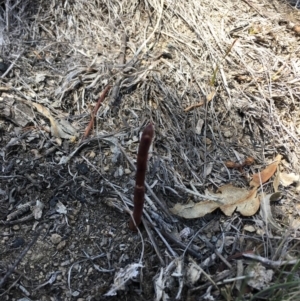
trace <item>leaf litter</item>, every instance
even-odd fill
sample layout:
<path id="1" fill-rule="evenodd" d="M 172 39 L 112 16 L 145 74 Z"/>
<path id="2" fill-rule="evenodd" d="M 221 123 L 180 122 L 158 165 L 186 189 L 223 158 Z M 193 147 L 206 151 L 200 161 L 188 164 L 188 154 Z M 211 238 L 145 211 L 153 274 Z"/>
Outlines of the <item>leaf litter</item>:
<path id="1" fill-rule="evenodd" d="M 281 1 L 219 1 L 134 1 L 52 1 L 6 1 L 0 7 L 0 13 L 5 29 L 1 32 L 0 84 L 1 178 L 1 217 L 3 238 L 1 242 L 1 298 L 12 299 L 22 298 L 24 291 L 32 299 L 54 298 L 101 299 L 121 273 L 138 263 L 135 277 L 120 277 L 122 285 L 116 286 L 110 299 L 141 300 L 141 294 L 146 299 L 206 299 L 222 300 L 222 293 L 232 283 L 241 282 L 240 288 L 244 287 L 246 267 L 257 261 L 272 268 L 276 275 L 261 288 L 289 279 L 285 265 L 297 264 L 299 231 L 295 221 L 299 220 L 298 188 L 299 162 L 299 59 L 298 12 Z M 149 162 L 144 226 L 137 237 L 128 232 L 127 223 L 132 202 L 138 134 L 150 120 L 158 128 Z M 107 85 L 113 86 L 98 111 L 94 110 L 97 99 Z M 21 238 L 28 246 L 21 251 L 9 249 L 16 238 Z M 196 216 L 192 220 L 170 213 L 177 205 L 187 217 Z M 237 291 L 228 289 L 227 300 L 237 298 Z M 55 233 L 63 240 L 56 246 L 50 239 Z M 258 288 L 247 284 L 249 294 L 254 294 Z M 56 276 L 55 283 L 49 282 L 54 272 Z M 286 270 L 278 274 L 278 265 Z M 82 140 L 85 129 L 89 136 Z M 278 153 L 285 159 L 273 158 Z"/>
<path id="2" fill-rule="evenodd" d="M 277 167 L 280 162 L 281 156 L 279 155 L 275 158 L 275 162 L 269 165 L 262 171 L 254 175 L 250 183 L 251 190 L 244 188 L 235 187 L 231 184 L 227 184 L 219 188 L 216 193 L 206 190 L 205 192 L 207 196 L 213 197 L 217 200 L 206 200 L 204 195 L 204 200 L 197 203 L 191 201 L 187 204 L 176 204 L 171 210 L 172 213 L 185 218 L 197 218 L 202 217 L 209 213 L 210 213 L 219 208 L 225 215 L 230 216 L 236 211 L 245 216 L 252 216 L 257 212 L 260 206 L 260 197 L 258 194 L 258 189 L 260 185 L 265 183 L 273 176 L 277 169 Z"/>

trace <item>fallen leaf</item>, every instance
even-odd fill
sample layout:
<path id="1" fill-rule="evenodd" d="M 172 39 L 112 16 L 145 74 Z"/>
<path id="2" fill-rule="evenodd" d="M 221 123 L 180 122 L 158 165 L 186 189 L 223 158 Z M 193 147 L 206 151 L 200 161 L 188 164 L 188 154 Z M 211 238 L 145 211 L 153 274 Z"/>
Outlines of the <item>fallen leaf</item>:
<path id="1" fill-rule="evenodd" d="M 222 186 L 218 191 L 222 192 L 222 196 L 225 200 L 226 204 L 220 207 L 224 214 L 228 216 L 231 216 L 235 210 L 239 212 L 244 216 L 252 216 L 258 211 L 260 204 L 259 200 L 257 196 L 257 190 L 258 189 L 254 188 L 250 191 L 244 188 L 237 188 L 230 184 Z"/>
<path id="2" fill-rule="evenodd" d="M 175 257 L 165 268 L 161 267 L 159 274 L 155 275 L 154 278 L 155 301 L 164 301 L 171 300 L 168 294 L 171 290 L 173 293 L 176 289 L 175 284 L 176 283 L 178 291 L 177 296 L 173 299 L 180 300 L 180 293 L 183 286 L 183 278 L 185 278 L 188 276 L 183 277 L 182 269 L 183 267 L 183 257 Z"/>
<path id="3" fill-rule="evenodd" d="M 39 83 L 45 80 L 46 76 L 46 74 L 41 73 L 37 73 L 35 78 L 35 82 L 38 83 Z"/>
<path id="4" fill-rule="evenodd" d="M 277 167 L 280 162 L 282 157 L 281 155 L 277 155 L 274 162 L 266 167 L 264 170 L 258 173 L 253 175 L 253 178 L 251 182 L 250 181 L 250 186 L 254 187 L 258 187 L 262 184 L 266 182 L 273 176 L 277 169 Z"/>
<path id="5" fill-rule="evenodd" d="M 199 135 L 201 134 L 204 123 L 204 120 L 203 119 L 199 119 L 195 128 L 195 133 Z"/>
<path id="6" fill-rule="evenodd" d="M 259 208 L 260 203 L 257 194 L 257 190 L 258 189 L 254 188 L 250 191 L 244 188 L 235 187 L 231 184 L 227 184 L 219 188 L 218 192 L 216 193 L 206 191 L 206 194 L 216 198 L 217 201 L 210 200 L 200 201 L 199 203 L 195 203 L 191 201 L 186 204 L 177 204 L 172 208 L 170 210 L 172 213 L 185 218 L 190 219 L 202 217 L 207 214 L 212 212 L 218 208 L 222 210 L 225 215 L 231 216 L 235 210 L 236 210 L 245 216 L 250 216 L 255 214 Z"/>
<path id="7" fill-rule="evenodd" d="M 226 161 L 225 164 L 227 168 L 231 168 L 232 169 L 237 168 L 241 165 L 232 161 Z"/>
<path id="8" fill-rule="evenodd" d="M 63 119 L 61 119 L 59 120 L 52 117 L 50 118 L 49 118 L 51 125 L 51 134 L 56 137 L 59 137 L 65 139 L 74 139 L 74 135 L 75 137 L 77 134 L 76 129 L 67 121 Z"/>
<path id="9" fill-rule="evenodd" d="M 36 108 L 38 112 L 48 119 L 49 119 L 51 126 L 51 134 L 56 137 L 66 139 L 72 139 L 77 136 L 78 136 L 78 134 L 75 128 L 67 121 L 63 119 L 57 119 L 52 116 L 50 110 L 42 105 L 38 103 L 30 102 L 30 104 Z"/>
<path id="10" fill-rule="evenodd" d="M 187 112 L 193 109 L 194 108 L 199 107 L 205 104 L 205 101 L 200 101 L 199 103 L 195 104 L 192 105 L 184 109 L 185 112 Z M 214 97 L 216 93 L 217 92 L 213 91 L 209 93 L 206 97 L 206 103 L 209 103 Z"/>
<path id="11" fill-rule="evenodd" d="M 280 171 L 278 167 L 277 168 L 277 172 L 273 182 L 273 187 L 275 192 L 278 192 L 278 190 L 280 182 Z"/>
<path id="12" fill-rule="evenodd" d="M 185 218 L 190 219 L 202 217 L 207 214 L 212 212 L 221 206 L 216 202 L 212 201 L 208 200 L 210 201 L 202 201 L 198 203 L 195 203 L 191 201 L 187 204 L 177 204 L 172 208 L 170 210 L 172 213 Z"/>
<path id="13" fill-rule="evenodd" d="M 143 266 L 139 263 L 133 263 L 128 265 L 124 268 L 120 268 L 120 270 L 115 274 L 114 278 L 114 282 L 111 287 L 110 290 L 103 296 L 112 296 L 117 295 L 118 290 L 125 290 L 126 288 L 126 284 L 132 279 L 137 277 L 140 271 L 140 270 Z"/>
<path id="14" fill-rule="evenodd" d="M 33 214 L 35 219 L 38 220 L 42 217 L 42 213 L 43 211 L 44 205 L 41 201 L 37 200 L 36 203 L 36 205 L 31 208 Z"/>
<path id="15" fill-rule="evenodd" d="M 252 165 L 255 161 L 253 157 L 247 157 L 244 162 L 243 164 L 246 166 L 248 166 Z"/>
<path id="16" fill-rule="evenodd" d="M 202 273 L 202 268 L 191 258 L 189 258 L 189 263 L 187 267 L 186 274 L 186 280 L 187 282 L 190 286 L 191 287 L 199 280 Z"/>
<path id="17" fill-rule="evenodd" d="M 260 208 L 260 214 L 264 220 L 266 224 L 271 226 L 274 230 L 280 231 L 284 230 L 283 229 L 274 219 L 272 215 L 270 204 L 270 199 L 273 194 L 267 194 L 269 195 L 261 194 L 259 196 L 261 205 Z"/>
<path id="18" fill-rule="evenodd" d="M 285 187 L 286 187 L 294 183 L 295 183 L 299 182 L 300 178 L 300 176 L 295 174 L 296 173 L 290 173 L 282 172 L 279 177 L 280 181 L 281 184 Z"/>
<path id="19" fill-rule="evenodd" d="M 267 288 L 272 280 L 273 274 L 274 276 L 274 271 L 270 269 L 267 270 L 261 263 L 253 263 L 247 267 L 245 271 L 246 273 L 249 277 L 246 281 L 248 285 L 255 289 L 260 290 Z"/>
<path id="20" fill-rule="evenodd" d="M 67 209 L 65 205 L 59 201 L 56 205 L 56 212 L 62 214 L 67 214 Z"/>

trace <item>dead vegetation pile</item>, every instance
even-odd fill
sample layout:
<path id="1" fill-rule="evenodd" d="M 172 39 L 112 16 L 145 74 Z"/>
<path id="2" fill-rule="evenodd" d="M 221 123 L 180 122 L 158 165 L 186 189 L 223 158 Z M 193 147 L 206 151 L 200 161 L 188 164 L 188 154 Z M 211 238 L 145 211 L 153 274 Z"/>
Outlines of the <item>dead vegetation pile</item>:
<path id="1" fill-rule="evenodd" d="M 299 291 L 298 275 L 300 208 L 299 202 L 300 114 L 300 22 L 299 14 L 284 2 L 239 0 L 207 1 L 135 0 L 115 1 L 10 1 L 0 1 L 0 40 L 2 61 L 0 67 L 1 185 L 1 296 L 2 300 L 61 300 L 118 300 L 126 297 L 131 300 L 261 300 L 283 300 L 283 296 L 294 300 Z M 155 135 L 148 164 L 146 205 L 143 229 L 136 235 L 127 230 L 134 184 L 136 153 L 140 132 L 149 121 L 155 125 Z M 100 104 L 99 96 L 104 93 Z M 95 110 L 97 100 L 99 109 Z"/>

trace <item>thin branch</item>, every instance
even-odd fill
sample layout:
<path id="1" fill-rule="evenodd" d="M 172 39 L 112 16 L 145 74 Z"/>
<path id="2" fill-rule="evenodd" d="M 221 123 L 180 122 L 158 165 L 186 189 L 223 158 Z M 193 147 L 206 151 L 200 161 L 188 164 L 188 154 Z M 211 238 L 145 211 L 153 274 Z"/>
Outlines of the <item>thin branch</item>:
<path id="1" fill-rule="evenodd" d="M 105 89 L 103 91 L 100 97 L 99 98 L 97 103 L 91 115 L 91 119 L 87 127 L 83 136 L 83 139 L 87 138 L 92 128 L 93 128 L 95 117 L 100 106 L 104 99 L 106 95 L 109 91 L 111 87 L 110 85 L 107 85 Z"/>

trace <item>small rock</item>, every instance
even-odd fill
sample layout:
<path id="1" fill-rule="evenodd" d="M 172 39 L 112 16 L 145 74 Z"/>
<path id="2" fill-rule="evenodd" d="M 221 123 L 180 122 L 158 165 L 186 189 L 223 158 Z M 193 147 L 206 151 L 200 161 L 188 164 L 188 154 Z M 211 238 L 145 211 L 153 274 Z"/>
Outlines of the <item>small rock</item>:
<path id="1" fill-rule="evenodd" d="M 32 254 L 31 258 L 31 262 L 33 263 L 37 263 L 43 259 L 44 257 L 42 253 L 40 252 Z"/>
<path id="2" fill-rule="evenodd" d="M 225 138 L 229 138 L 233 136 L 233 133 L 232 132 L 228 130 L 229 131 L 225 131 L 223 134 Z"/>
<path id="3" fill-rule="evenodd" d="M 13 228 L 13 230 L 18 231 L 20 228 L 20 226 L 18 225 L 14 225 Z"/>
<path id="4" fill-rule="evenodd" d="M 72 262 L 70 260 L 66 260 L 66 261 L 60 263 L 60 266 L 66 266 L 70 264 Z"/>
<path id="5" fill-rule="evenodd" d="M 53 244 L 55 245 L 59 244 L 62 240 L 62 238 L 59 234 L 55 233 L 53 234 L 52 234 L 50 239 Z"/>
<path id="6" fill-rule="evenodd" d="M 62 276 L 60 275 L 58 275 L 56 279 L 57 281 L 61 281 L 62 280 Z"/>
<path id="7" fill-rule="evenodd" d="M 124 173 L 124 171 L 122 167 L 120 166 L 118 169 L 119 176 L 121 177 Z"/>
<path id="8" fill-rule="evenodd" d="M 127 169 L 124 169 L 125 174 L 127 175 L 131 173 L 131 170 L 126 168 Z"/>
<path id="9" fill-rule="evenodd" d="M 66 241 L 64 240 L 60 242 L 57 246 L 57 250 L 59 251 L 63 249 L 66 245 Z"/>
<path id="10" fill-rule="evenodd" d="M 255 232 L 256 230 L 254 226 L 250 225 L 245 225 L 243 229 L 246 231 L 251 232 Z"/>
<path id="11" fill-rule="evenodd" d="M 300 35 L 300 25 L 296 25 L 293 27 L 293 31 L 294 31 L 296 35 Z"/>
<path id="12" fill-rule="evenodd" d="M 208 138 L 206 136 L 206 143 L 207 145 L 211 145 L 212 141 Z"/>

